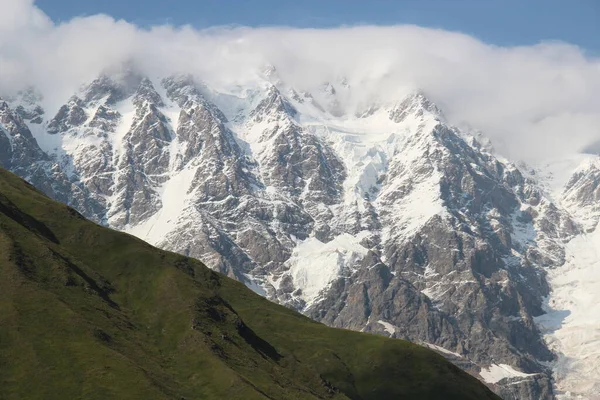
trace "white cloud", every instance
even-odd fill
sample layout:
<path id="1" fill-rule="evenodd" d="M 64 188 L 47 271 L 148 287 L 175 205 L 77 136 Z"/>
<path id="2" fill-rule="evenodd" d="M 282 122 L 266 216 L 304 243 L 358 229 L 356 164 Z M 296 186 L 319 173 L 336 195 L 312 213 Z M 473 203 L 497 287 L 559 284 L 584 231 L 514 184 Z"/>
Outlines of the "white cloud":
<path id="1" fill-rule="evenodd" d="M 3 0 L 0 4 L 2 11 L 0 14 L 0 32 L 18 32 L 22 30 L 39 29 L 50 26 L 51 22 L 45 14 L 33 5 L 34 1 L 32 0 Z"/>
<path id="2" fill-rule="evenodd" d="M 355 93 L 345 101 L 347 108 L 369 100 L 393 101 L 408 88 L 420 88 L 440 105 L 452 122 L 470 124 L 486 133 L 502 151 L 510 156 L 529 159 L 554 156 L 580 149 L 588 143 L 600 139 L 600 60 L 587 56 L 581 48 L 563 43 L 545 43 L 524 47 L 495 47 L 464 34 L 411 26 L 382 27 L 366 26 L 321 30 L 317 29 L 224 27 L 202 30 L 186 27 L 159 26 L 146 29 L 102 15 L 74 19 L 64 24 L 54 24 L 29 0 L 0 0 L 0 91 L 9 91 L 28 84 L 39 87 L 48 98 L 63 101 L 83 82 L 92 79 L 103 70 L 126 61 L 132 61 L 147 73 L 161 75 L 173 72 L 190 72 L 215 85 L 234 82 L 244 83 L 266 64 L 274 64 L 283 80 L 301 89 L 309 89 L 340 76 L 347 77 Z"/>

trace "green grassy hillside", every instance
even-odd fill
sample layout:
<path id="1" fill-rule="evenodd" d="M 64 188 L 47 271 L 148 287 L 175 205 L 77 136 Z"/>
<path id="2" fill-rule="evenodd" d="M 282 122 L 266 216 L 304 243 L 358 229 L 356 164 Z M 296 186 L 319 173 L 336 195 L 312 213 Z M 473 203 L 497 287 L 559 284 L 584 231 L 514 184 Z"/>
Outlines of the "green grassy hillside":
<path id="1" fill-rule="evenodd" d="M 433 352 L 408 342 L 329 328 L 261 298 L 239 283 L 209 270 L 198 261 L 157 249 L 133 237 L 95 225 L 64 205 L 52 201 L 12 174 L 0 169 L 0 399 L 378 399 L 497 399 L 486 387 Z"/>

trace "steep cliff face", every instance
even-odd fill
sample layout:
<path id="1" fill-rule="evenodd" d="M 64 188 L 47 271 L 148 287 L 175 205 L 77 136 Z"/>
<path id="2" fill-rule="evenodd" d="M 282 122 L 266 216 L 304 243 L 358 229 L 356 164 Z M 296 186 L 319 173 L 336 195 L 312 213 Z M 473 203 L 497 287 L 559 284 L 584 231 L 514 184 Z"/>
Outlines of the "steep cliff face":
<path id="1" fill-rule="evenodd" d="M 20 99 L 12 99 L 17 105 L 13 108 L 4 100 L 0 99 L 0 166 L 16 173 L 52 197 L 60 201 L 71 204 L 94 220 L 101 221 L 103 209 L 93 198 L 93 194 L 71 177 L 52 156 L 43 151 L 39 146 L 31 131 L 30 126 L 34 128 L 41 128 L 43 112 L 40 107 L 32 103 L 36 98 L 29 92 L 20 95 Z"/>
<path id="2" fill-rule="evenodd" d="M 55 198 L 68 203 L 96 221 L 133 234 L 157 246 L 201 259 L 210 267 L 242 281 L 260 294 L 332 326 L 377 333 L 427 344 L 488 383 L 507 400 L 553 398 L 551 375 L 556 356 L 548 346 L 546 326 L 540 322 L 553 295 L 547 277 L 569 262 L 572 250 L 564 243 L 594 229 L 598 221 L 598 168 L 581 168 L 566 185 L 563 197 L 553 196 L 535 174 L 492 153 L 480 138 L 448 125 L 440 109 L 421 92 L 412 93 L 391 104 L 374 103 L 352 110 L 343 108 L 343 96 L 353 89 L 343 79 L 325 84 L 318 93 L 301 92 L 283 83 L 273 70 L 249 86 L 216 90 L 186 75 L 150 79 L 130 71 L 101 77 L 85 86 L 52 116 L 37 106 L 34 95 L 0 103 L 0 162 Z"/>

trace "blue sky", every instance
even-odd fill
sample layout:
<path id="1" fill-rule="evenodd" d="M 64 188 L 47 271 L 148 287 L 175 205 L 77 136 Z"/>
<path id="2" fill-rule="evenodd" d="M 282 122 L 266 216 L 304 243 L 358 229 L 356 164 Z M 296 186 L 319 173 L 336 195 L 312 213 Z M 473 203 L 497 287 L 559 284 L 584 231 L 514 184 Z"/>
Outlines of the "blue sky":
<path id="1" fill-rule="evenodd" d="M 595 55 L 600 54 L 600 0 L 367 0 L 170 0 L 37 0 L 36 4 L 55 21 L 66 21 L 76 16 L 103 13 L 144 26 L 168 23 L 175 25 L 189 24 L 199 28 L 228 24 L 255 26 L 281 25 L 299 27 L 334 27 L 342 25 L 369 24 L 383 25 L 400 24 L 412 24 L 463 32 L 474 36 L 488 43 L 505 46 L 534 44 L 544 40 L 560 40 L 578 45 Z"/>

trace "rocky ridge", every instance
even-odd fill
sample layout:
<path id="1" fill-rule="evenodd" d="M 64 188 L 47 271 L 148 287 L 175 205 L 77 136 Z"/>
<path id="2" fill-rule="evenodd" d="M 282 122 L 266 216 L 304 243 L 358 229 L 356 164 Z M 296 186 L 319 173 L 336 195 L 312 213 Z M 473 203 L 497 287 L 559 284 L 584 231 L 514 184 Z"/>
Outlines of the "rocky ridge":
<path id="1" fill-rule="evenodd" d="M 474 136 L 448 124 L 440 110 L 422 93 L 411 93 L 394 104 L 376 104 L 352 113 L 343 111 L 340 96 L 351 87 L 344 81 L 325 83 L 320 93 L 309 94 L 287 86 L 272 71 L 252 86 L 228 95 L 217 91 L 187 75 L 153 80 L 131 71 L 102 76 L 85 86 L 51 117 L 38 106 L 32 91 L 0 103 L 0 163 L 56 199 L 68 203 L 93 220 L 133 234 L 163 248 L 201 259 L 210 267 L 242 281 L 256 291 L 328 325 L 408 339 L 436 349 L 473 374 L 478 375 L 506 399 L 553 399 L 551 368 L 556 357 L 545 342 L 535 319 L 547 312 L 544 301 L 550 293 L 546 272 L 565 263 L 565 242 L 587 229 L 573 210 L 596 216 L 597 170 L 589 169 L 576 173 L 566 187 L 564 201 L 555 201 L 527 171 L 495 155 Z"/>

